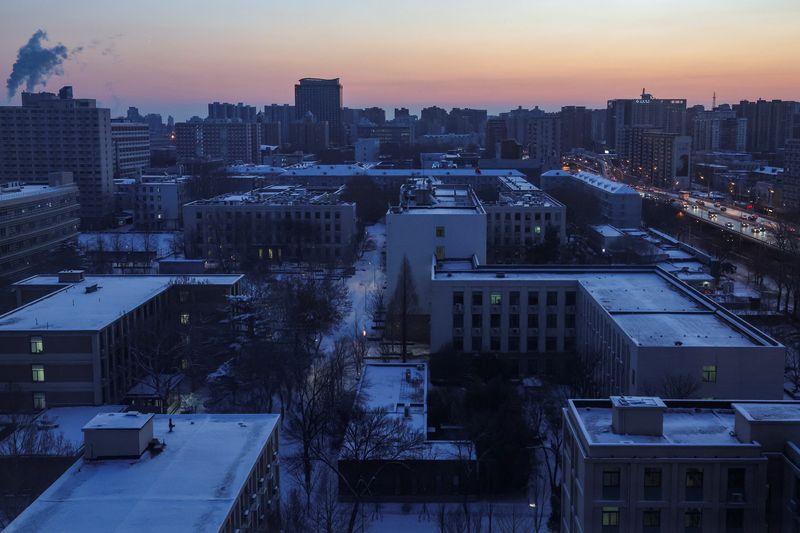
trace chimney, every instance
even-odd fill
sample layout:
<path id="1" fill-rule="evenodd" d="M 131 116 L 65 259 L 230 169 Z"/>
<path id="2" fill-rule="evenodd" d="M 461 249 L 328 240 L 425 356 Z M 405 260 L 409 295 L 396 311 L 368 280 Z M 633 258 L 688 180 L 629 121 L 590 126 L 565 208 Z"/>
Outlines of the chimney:
<path id="1" fill-rule="evenodd" d="M 615 434 L 626 435 L 640 435 L 659 436 L 663 435 L 663 413 L 667 406 L 660 398 L 656 397 L 610 396 L 612 407 L 612 430 Z"/>

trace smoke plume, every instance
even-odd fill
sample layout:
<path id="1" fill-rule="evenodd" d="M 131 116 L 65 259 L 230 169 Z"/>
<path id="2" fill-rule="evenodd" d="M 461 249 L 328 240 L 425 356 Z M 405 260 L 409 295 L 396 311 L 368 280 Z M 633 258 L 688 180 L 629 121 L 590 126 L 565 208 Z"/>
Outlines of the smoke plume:
<path id="1" fill-rule="evenodd" d="M 48 41 L 47 32 L 38 29 L 31 37 L 27 43 L 19 49 L 12 71 L 7 81 L 8 99 L 12 98 L 17 92 L 20 87 L 24 84 L 28 92 L 32 92 L 38 84 L 44 86 L 51 76 L 63 74 L 62 64 L 68 57 L 69 53 L 67 47 L 60 43 L 50 48 L 42 45 L 42 41 Z"/>

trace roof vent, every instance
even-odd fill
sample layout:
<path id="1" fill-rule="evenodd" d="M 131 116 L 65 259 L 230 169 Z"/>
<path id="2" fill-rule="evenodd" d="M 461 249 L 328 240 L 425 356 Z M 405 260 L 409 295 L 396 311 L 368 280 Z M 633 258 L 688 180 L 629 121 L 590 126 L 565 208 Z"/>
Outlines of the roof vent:
<path id="1" fill-rule="evenodd" d="M 495 274 L 496 278 L 505 278 L 506 276 L 505 272 L 498 272 Z"/>
<path id="2" fill-rule="evenodd" d="M 88 285 L 85 288 L 85 293 L 93 293 L 97 291 L 98 289 L 98 285 L 99 284 L 96 283 Z"/>
<path id="3" fill-rule="evenodd" d="M 80 282 L 84 280 L 84 270 L 63 270 L 58 273 L 58 283 L 73 283 Z"/>

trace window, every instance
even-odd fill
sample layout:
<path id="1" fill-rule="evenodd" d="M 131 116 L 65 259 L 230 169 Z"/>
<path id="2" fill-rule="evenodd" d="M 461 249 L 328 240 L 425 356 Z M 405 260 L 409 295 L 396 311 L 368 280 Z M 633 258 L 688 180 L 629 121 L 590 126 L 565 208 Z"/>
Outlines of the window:
<path id="1" fill-rule="evenodd" d="M 620 489 L 620 468 L 608 468 L 603 470 L 602 477 L 602 487 L 603 499 L 612 500 L 619 499 Z"/>
<path id="2" fill-rule="evenodd" d="M 692 531 L 700 529 L 702 524 L 702 510 L 698 508 L 687 509 L 684 516 L 684 524 L 687 531 Z"/>
<path id="3" fill-rule="evenodd" d="M 742 530 L 744 523 L 744 509 L 738 508 L 732 509 L 726 509 L 726 529 L 729 531 L 733 531 Z"/>
<path id="4" fill-rule="evenodd" d="M 513 291 L 509 293 L 509 304 L 513 306 L 518 306 L 520 301 L 520 293 L 517 291 Z"/>
<path id="5" fill-rule="evenodd" d="M 459 313 L 455 313 L 454 315 L 453 313 L 453 326 L 459 328 L 463 327 L 464 319 L 464 315 Z"/>
<path id="6" fill-rule="evenodd" d="M 499 351 L 500 349 L 500 337 L 492 336 L 490 339 L 490 349 L 493 351 Z"/>
<path id="7" fill-rule="evenodd" d="M 482 305 L 483 295 L 481 292 L 473 292 L 472 295 L 472 305 L 474 306 L 478 306 Z"/>
<path id="8" fill-rule="evenodd" d="M 441 238 L 445 237 L 445 230 L 444 226 L 437 226 L 435 230 L 435 233 L 437 238 Z"/>
<path id="9" fill-rule="evenodd" d="M 189 325 L 190 323 L 190 314 L 187 312 L 181 313 L 180 320 L 181 325 Z"/>
<path id="10" fill-rule="evenodd" d="M 443 260 L 445 257 L 445 247 L 443 246 L 438 246 L 435 248 L 435 252 L 437 260 Z"/>
<path id="11" fill-rule="evenodd" d="M 558 293 L 554 291 L 548 291 L 547 294 L 547 305 L 549 306 L 553 306 L 557 305 L 557 301 Z"/>
<path id="12" fill-rule="evenodd" d="M 44 392 L 33 392 L 33 408 L 40 410 L 46 408 L 46 397 Z"/>
<path id="13" fill-rule="evenodd" d="M 717 379 L 717 369 L 716 365 L 704 365 L 702 371 L 702 381 L 708 383 L 716 383 Z"/>
<path id="14" fill-rule="evenodd" d="M 703 474 L 702 470 L 696 469 L 688 469 L 686 473 L 686 480 L 685 484 L 686 488 L 686 500 L 695 501 L 703 500 Z"/>
<path id="15" fill-rule="evenodd" d="M 728 500 L 734 502 L 740 502 L 744 501 L 745 483 L 745 468 L 737 467 L 737 468 L 728 468 L 727 484 Z"/>
<path id="16" fill-rule="evenodd" d="M 40 336 L 31 336 L 30 339 L 30 353 L 35 354 L 43 353 L 44 347 L 43 338 Z"/>
<path id="17" fill-rule="evenodd" d="M 482 315 L 480 314 L 472 314 L 472 327 L 474 328 L 478 328 L 482 327 Z"/>
<path id="18" fill-rule="evenodd" d="M 453 294 L 453 304 L 456 305 L 463 305 L 464 301 L 464 295 L 463 291 L 454 291 Z"/>
<path id="19" fill-rule="evenodd" d="M 513 314 L 509 315 L 509 327 L 512 328 L 519 328 L 519 314 Z"/>
<path id="20" fill-rule="evenodd" d="M 501 305 L 502 301 L 502 293 L 494 292 L 490 294 L 490 304 L 493 305 Z"/>
<path id="21" fill-rule="evenodd" d="M 660 468 L 644 468 L 644 499 L 649 500 L 661 500 L 662 498 L 661 490 L 662 482 L 662 472 Z"/>
<path id="22" fill-rule="evenodd" d="M 536 314 L 529 314 L 528 317 L 528 328 L 538 328 L 539 322 L 538 315 Z"/>
<path id="23" fill-rule="evenodd" d="M 549 352 L 555 352 L 557 349 L 557 338 L 553 336 L 547 336 L 545 342 L 545 350 Z"/>
<path id="24" fill-rule="evenodd" d="M 528 305 L 531 306 L 538 306 L 539 302 L 539 295 L 538 291 L 529 291 L 528 294 Z"/>
<path id="25" fill-rule="evenodd" d="M 179 293 L 179 302 L 182 303 L 187 303 L 189 300 L 189 291 L 187 290 L 180 290 Z M 259 257 L 263 257 L 263 249 L 259 249 Z"/>
<path id="26" fill-rule="evenodd" d="M 508 351 L 514 352 L 519 351 L 519 337 L 515 336 L 509 336 L 508 341 Z"/>
<path id="27" fill-rule="evenodd" d="M 643 511 L 643 528 L 660 528 L 660 510 L 652 509 L 647 509 Z"/>
<path id="28" fill-rule="evenodd" d="M 501 327 L 501 318 L 500 314 L 491 314 L 490 317 L 490 327 L 493 328 L 497 328 Z"/>
<path id="29" fill-rule="evenodd" d="M 557 328 L 557 315 L 555 314 L 547 314 L 546 317 L 546 327 L 550 329 Z"/>
<path id="30" fill-rule="evenodd" d="M 566 305 L 570 306 L 574 306 L 576 303 L 576 292 L 574 291 L 567 291 L 565 295 L 565 300 Z"/>
<path id="31" fill-rule="evenodd" d="M 32 382 L 45 382 L 45 376 L 44 365 L 37 364 L 31 366 L 32 372 Z"/>
<path id="32" fill-rule="evenodd" d="M 619 527 L 619 507 L 603 507 L 602 512 L 602 525 L 605 529 L 605 527 Z"/>

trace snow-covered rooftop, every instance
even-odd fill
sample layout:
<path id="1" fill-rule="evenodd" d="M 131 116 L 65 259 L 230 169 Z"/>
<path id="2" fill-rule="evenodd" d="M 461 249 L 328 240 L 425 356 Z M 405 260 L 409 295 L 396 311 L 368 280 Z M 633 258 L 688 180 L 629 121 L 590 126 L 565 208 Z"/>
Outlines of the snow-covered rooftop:
<path id="1" fill-rule="evenodd" d="M 204 275 L 200 276 L 154 275 L 89 275 L 82 282 L 68 283 L 59 283 L 57 276 L 35 276 L 17 283 L 21 285 L 47 285 L 64 287 L 26 305 L 0 315 L 0 331 L 74 330 L 83 331 L 98 331 L 117 320 L 121 316 L 151 300 L 174 284 L 199 285 L 233 285 L 241 279 L 242 275 Z M 93 285 L 98 285 L 95 292 L 86 292 Z"/>
<path id="2" fill-rule="evenodd" d="M 135 411 L 120 413 L 111 412 L 98 414 L 83 426 L 82 430 L 125 429 L 141 429 L 150 420 L 155 416 L 149 413 L 142 413 Z"/>
<path id="3" fill-rule="evenodd" d="M 156 258 L 164 258 L 174 253 L 176 235 L 172 233 L 114 232 L 99 232 L 95 233 L 80 233 L 78 243 L 81 248 L 89 252 L 152 252 Z"/>
<path id="4" fill-rule="evenodd" d="M 38 531 L 62 531 L 68 526 L 70 530 L 86 532 L 116 531 L 215 532 L 220 530 L 250 472 L 278 421 L 279 416 L 268 414 L 236 414 L 232 415 L 170 415 L 175 425 L 173 432 L 168 432 L 169 415 L 156 415 L 154 419 L 154 436 L 166 444 L 160 454 L 152 455 L 147 451 L 138 459 L 85 461 L 81 459 L 71 467 L 9 526 L 7 532 Z"/>
<path id="5" fill-rule="evenodd" d="M 71 183 L 59 186 L 39 185 L 23 185 L 19 187 L 0 187 L 0 203 L 13 200 L 26 199 L 40 195 L 44 195 L 48 193 L 61 192 L 68 191 L 72 189 L 76 189 L 76 186 Z"/>

